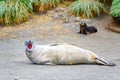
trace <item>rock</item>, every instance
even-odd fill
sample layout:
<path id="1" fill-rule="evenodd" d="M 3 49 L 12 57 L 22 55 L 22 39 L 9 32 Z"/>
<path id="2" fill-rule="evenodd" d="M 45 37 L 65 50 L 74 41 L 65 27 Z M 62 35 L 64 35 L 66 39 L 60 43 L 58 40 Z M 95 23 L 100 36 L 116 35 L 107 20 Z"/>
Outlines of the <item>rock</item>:
<path id="1" fill-rule="evenodd" d="M 69 22 L 80 22 L 81 21 L 79 17 L 77 17 L 73 16 L 69 18 Z"/>
<path id="2" fill-rule="evenodd" d="M 53 20 L 56 20 L 61 18 L 62 16 L 62 14 L 61 14 L 53 13 L 55 14 L 51 14 L 53 15 L 51 16 Z"/>
<path id="3" fill-rule="evenodd" d="M 69 19 L 68 19 L 70 15 L 68 14 L 64 14 L 62 17 L 63 24 L 64 23 L 69 23 Z"/>
<path id="4" fill-rule="evenodd" d="M 65 12 L 66 10 L 67 9 L 60 7 L 58 7 L 53 11 L 58 12 Z"/>
<path id="5" fill-rule="evenodd" d="M 76 22 L 80 22 L 81 21 L 79 17 L 74 17 L 76 16 L 69 17 L 71 16 L 67 13 L 67 9 L 66 8 L 58 7 L 53 11 L 55 12 L 51 14 L 53 15 L 51 16 L 53 20 L 62 20 L 63 23 L 69 23 Z"/>

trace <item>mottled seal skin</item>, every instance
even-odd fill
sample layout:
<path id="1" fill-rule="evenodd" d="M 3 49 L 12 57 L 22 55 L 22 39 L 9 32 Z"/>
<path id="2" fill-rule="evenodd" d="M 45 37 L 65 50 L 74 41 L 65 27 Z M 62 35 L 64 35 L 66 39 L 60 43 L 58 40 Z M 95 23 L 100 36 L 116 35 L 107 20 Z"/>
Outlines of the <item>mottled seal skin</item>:
<path id="1" fill-rule="evenodd" d="M 87 33 L 93 33 L 97 32 L 97 29 L 93 26 L 86 26 L 88 25 L 84 22 L 81 22 L 80 25 L 80 29 L 79 33 L 87 35 Z"/>
<path id="2" fill-rule="evenodd" d="M 95 54 L 91 51 L 84 49 L 71 45 L 63 43 L 64 44 L 59 44 L 43 45 L 36 45 L 34 41 L 28 40 L 30 41 L 25 41 L 25 52 L 27 56 L 29 59 L 30 60 L 34 63 L 37 64 L 46 64 L 55 65 L 60 64 L 65 65 L 80 64 L 99 64 L 109 66 L 115 66 L 115 64 L 114 63 L 110 63 L 101 58 L 100 58 Z"/>

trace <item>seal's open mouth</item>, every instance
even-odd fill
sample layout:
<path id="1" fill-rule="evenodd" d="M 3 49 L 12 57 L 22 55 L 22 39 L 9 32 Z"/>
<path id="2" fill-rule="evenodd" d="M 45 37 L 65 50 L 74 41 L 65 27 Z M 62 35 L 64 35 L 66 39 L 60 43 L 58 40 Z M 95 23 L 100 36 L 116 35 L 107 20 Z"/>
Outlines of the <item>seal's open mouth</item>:
<path id="1" fill-rule="evenodd" d="M 29 44 L 27 45 L 28 49 L 32 49 L 32 44 L 31 43 L 27 43 Z"/>
<path id="2" fill-rule="evenodd" d="M 30 41 L 25 41 L 25 47 L 27 51 L 32 51 L 34 47 L 35 43 L 34 45 L 34 41 L 28 40 Z"/>

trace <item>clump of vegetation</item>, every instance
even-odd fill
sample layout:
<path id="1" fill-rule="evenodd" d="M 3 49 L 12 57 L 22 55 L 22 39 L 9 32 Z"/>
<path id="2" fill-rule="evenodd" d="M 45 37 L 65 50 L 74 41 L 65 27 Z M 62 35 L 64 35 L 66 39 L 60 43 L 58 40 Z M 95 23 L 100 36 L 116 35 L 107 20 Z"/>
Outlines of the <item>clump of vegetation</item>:
<path id="1" fill-rule="evenodd" d="M 27 20 L 30 15 L 32 15 L 32 9 L 30 8 L 33 8 L 29 5 L 28 5 L 27 1 L 29 2 L 29 0 L 7 0 L 4 0 L 0 1 L 0 23 L 6 24 L 10 24 L 23 22 Z"/>
<path id="2" fill-rule="evenodd" d="M 69 11 L 70 13 L 75 15 L 76 16 L 80 16 L 82 18 L 92 18 L 97 16 L 101 14 L 101 13 L 105 13 L 104 3 L 111 1 L 112 0 L 0 0 L 0 23 L 5 24 L 12 24 L 24 22 L 24 21 L 28 20 L 28 19 L 33 13 L 34 12 L 46 11 L 54 8 L 58 6 L 58 4 L 63 3 L 64 3 L 68 2 L 66 6 L 69 6 Z M 114 8 L 110 8 L 112 9 L 111 13 L 112 15 L 116 15 L 116 12 L 120 10 L 118 10 L 115 12 L 114 10 L 113 12 Z"/>
<path id="3" fill-rule="evenodd" d="M 32 7 L 34 12 L 38 12 L 40 7 L 40 1 L 38 0 L 30 0 L 32 5 Z"/>
<path id="4" fill-rule="evenodd" d="M 112 5 L 110 11 L 110 15 L 114 17 L 120 17 L 120 0 L 113 0 Z"/>
<path id="5" fill-rule="evenodd" d="M 97 16 L 101 14 L 101 13 L 105 13 L 105 9 L 104 4 L 101 3 L 95 0 L 78 0 L 74 2 L 70 5 L 69 10 L 70 13 L 75 15 L 76 16 L 80 16 L 82 18 L 92 18 Z"/>
<path id="6" fill-rule="evenodd" d="M 65 1 L 77 1 L 75 0 L 62 0 Z"/>
<path id="7" fill-rule="evenodd" d="M 63 1 L 59 0 L 32 0 L 33 4 L 33 10 L 37 12 L 39 11 L 43 11 L 51 9 L 55 7 Z"/>
<path id="8" fill-rule="evenodd" d="M 103 3 L 106 3 L 110 1 L 111 0 L 96 0 Z"/>
<path id="9" fill-rule="evenodd" d="M 95 0 L 98 1 L 106 5 L 107 3 L 107 5 L 112 3 L 112 0 Z"/>

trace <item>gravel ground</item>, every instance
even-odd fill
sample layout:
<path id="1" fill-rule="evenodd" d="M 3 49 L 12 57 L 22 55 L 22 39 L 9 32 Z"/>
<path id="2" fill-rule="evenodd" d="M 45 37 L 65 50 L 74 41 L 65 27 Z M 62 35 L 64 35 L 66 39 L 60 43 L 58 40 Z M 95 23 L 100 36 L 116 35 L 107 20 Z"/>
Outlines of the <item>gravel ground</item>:
<path id="1" fill-rule="evenodd" d="M 28 22 L 22 24 L 18 26 L 17 25 L 10 27 L 12 26 L 1 28 L 0 31 L 1 34 L 0 39 L 0 80 L 120 80 L 120 75 L 119 77 L 120 71 L 120 34 L 112 32 L 106 29 L 106 28 L 110 23 L 111 17 L 109 16 L 102 16 L 102 17 L 95 19 L 89 20 L 85 20 L 88 25 L 92 25 L 94 26 L 98 29 L 98 33 L 88 34 L 89 35 L 78 34 L 79 30 L 79 25 L 77 22 L 63 23 L 59 20 L 52 21 L 54 20 L 45 17 L 41 18 L 42 17 L 36 17 Z M 54 66 L 44 65 L 35 65 L 30 62 L 26 56 L 24 50 L 24 41 L 28 39 L 31 39 L 36 41 L 37 44 L 41 44 L 60 43 L 66 43 L 74 45 L 90 50 L 94 52 L 98 55 L 107 60 L 115 63 L 118 66 L 112 67 L 106 66 L 82 64 L 78 65 L 58 65 Z M 44 22 L 40 23 L 41 20 Z M 45 19 L 44 21 L 43 18 Z"/>

